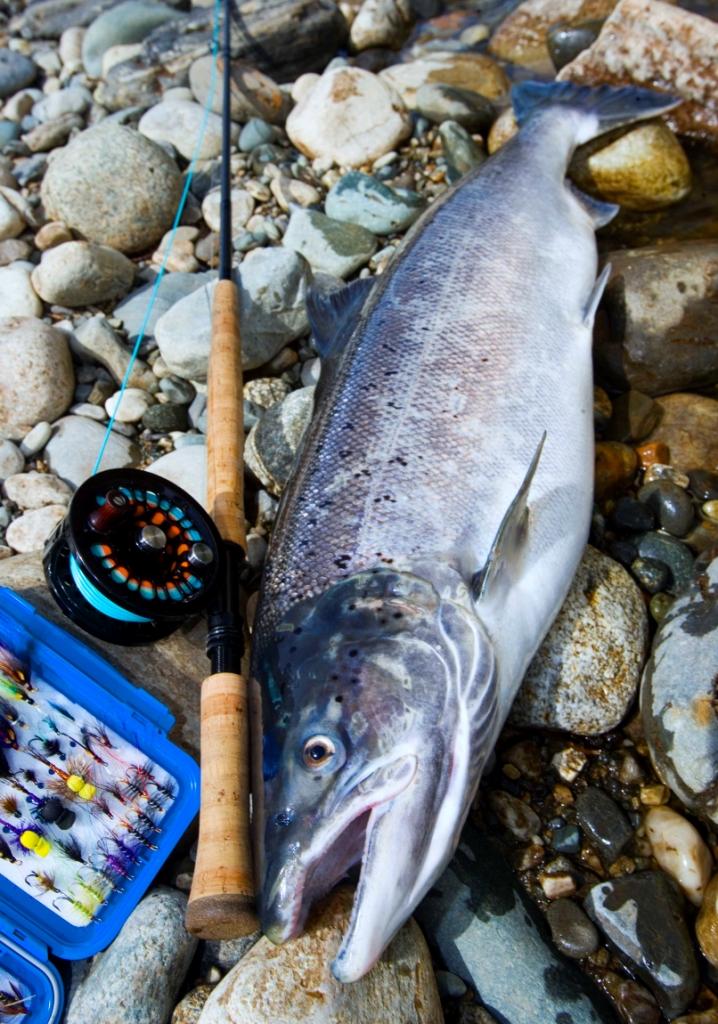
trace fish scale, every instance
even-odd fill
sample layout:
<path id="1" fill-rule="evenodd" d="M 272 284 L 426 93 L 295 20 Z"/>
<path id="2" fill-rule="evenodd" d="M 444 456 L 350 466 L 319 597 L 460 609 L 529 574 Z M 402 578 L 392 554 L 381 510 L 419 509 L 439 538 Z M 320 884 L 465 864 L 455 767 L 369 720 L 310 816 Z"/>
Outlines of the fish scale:
<path id="1" fill-rule="evenodd" d="M 350 923 L 332 967 L 339 981 L 355 981 L 368 971 L 445 867 L 454 851 L 485 765 L 529 662 L 561 607 L 587 539 L 591 511 L 593 463 L 591 340 L 593 317 L 608 272 L 596 280 L 595 230 L 618 210 L 576 193 L 564 178 L 574 147 L 610 128 L 670 109 L 676 101 L 639 90 L 524 83 L 514 90 L 520 131 L 502 150 L 438 202 L 420 220 L 367 297 L 359 281 L 337 296 L 321 292 L 308 302 L 323 362 L 313 417 L 277 518 L 255 621 L 252 672 L 263 697 L 264 764 L 253 793 L 255 821 L 264 838 L 262 926 L 272 941 L 283 942 L 301 932 L 310 905 L 359 860 L 361 867 Z"/>

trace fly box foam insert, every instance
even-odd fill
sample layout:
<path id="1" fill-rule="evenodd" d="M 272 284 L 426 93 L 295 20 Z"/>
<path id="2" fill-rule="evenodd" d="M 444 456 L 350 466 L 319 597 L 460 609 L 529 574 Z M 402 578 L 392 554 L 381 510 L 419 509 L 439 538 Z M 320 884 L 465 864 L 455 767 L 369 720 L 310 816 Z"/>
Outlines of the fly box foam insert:
<path id="1" fill-rule="evenodd" d="M 199 810 L 199 769 L 194 761 L 166 738 L 174 719 L 160 702 L 136 687 L 85 645 L 39 615 L 26 601 L 0 587 L 0 1020 L 20 1020 L 33 1024 L 49 1024 L 60 1018 L 63 990 L 47 952 L 69 960 L 92 956 L 110 943 Z"/>

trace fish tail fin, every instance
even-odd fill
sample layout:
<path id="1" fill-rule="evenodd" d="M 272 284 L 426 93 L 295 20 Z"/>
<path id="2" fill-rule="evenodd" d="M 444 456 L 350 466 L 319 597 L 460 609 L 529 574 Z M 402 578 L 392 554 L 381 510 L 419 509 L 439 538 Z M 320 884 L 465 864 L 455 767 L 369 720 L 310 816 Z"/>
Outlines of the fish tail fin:
<path id="1" fill-rule="evenodd" d="M 584 86 L 569 82 L 544 83 L 527 81 L 513 87 L 511 96 L 517 121 L 520 127 L 536 112 L 551 107 L 564 107 L 584 116 L 578 130 L 577 142 L 581 143 L 613 129 L 640 120 L 655 117 L 679 105 L 683 100 L 666 94 L 631 86 L 615 87 L 604 85 L 597 87 Z"/>

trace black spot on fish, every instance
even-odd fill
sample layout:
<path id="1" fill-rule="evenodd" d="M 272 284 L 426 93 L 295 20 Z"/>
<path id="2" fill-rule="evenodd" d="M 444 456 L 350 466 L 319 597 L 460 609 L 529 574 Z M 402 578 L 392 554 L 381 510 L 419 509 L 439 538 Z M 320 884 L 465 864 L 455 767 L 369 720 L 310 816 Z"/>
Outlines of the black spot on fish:
<path id="1" fill-rule="evenodd" d="M 335 696 L 335 701 L 338 703 L 342 703 L 343 701 L 343 697 L 342 695 L 339 695 Z"/>
<path id="2" fill-rule="evenodd" d="M 558 965 L 546 966 L 543 972 L 544 987 L 549 996 L 569 1002 L 578 1002 L 583 994 L 583 990 L 575 977 Z M 557 1024 L 575 1024 L 572 1016 L 564 1011 L 561 1016 L 565 1019 L 561 1020 L 557 1017 Z"/>

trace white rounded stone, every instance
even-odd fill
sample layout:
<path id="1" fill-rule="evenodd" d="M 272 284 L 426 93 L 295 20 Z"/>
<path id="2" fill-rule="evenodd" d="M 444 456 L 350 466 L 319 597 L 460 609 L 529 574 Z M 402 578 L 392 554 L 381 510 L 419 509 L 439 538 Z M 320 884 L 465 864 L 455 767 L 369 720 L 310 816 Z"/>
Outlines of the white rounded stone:
<path id="1" fill-rule="evenodd" d="M 119 391 L 106 400 L 105 407 L 108 416 L 115 416 L 116 422 L 125 423 L 136 423 L 140 421 L 150 405 L 154 404 L 152 398 L 146 391 L 136 388 L 127 388 L 122 396 Z"/>
<path id="2" fill-rule="evenodd" d="M 287 134 L 295 146 L 311 158 L 325 157 L 342 166 L 356 167 L 376 159 L 391 150 L 411 133 L 411 119 L 401 99 L 389 83 L 368 71 L 357 67 L 342 66 L 325 71 L 316 85 L 297 105 L 289 115 L 286 126 Z"/>
<path id="3" fill-rule="evenodd" d="M 141 133 L 158 143 L 167 142 L 171 143 L 179 153 L 187 159 L 191 159 L 195 152 L 205 115 L 203 108 L 197 103 L 184 100 L 173 100 L 169 102 L 162 102 L 150 108 L 142 117 L 138 126 Z M 197 155 L 198 159 L 211 159 L 220 155 L 221 149 L 221 118 L 217 115 L 209 112 L 204 135 Z M 239 132 L 238 126 L 232 125 L 232 141 L 236 143 Z"/>
<path id="4" fill-rule="evenodd" d="M 4 267 L 0 267 L 0 318 L 19 317 L 38 317 L 42 315 L 43 305 L 33 286 L 31 276 L 33 269 L 33 264 L 25 261 L 17 261 Z"/>
<path id="5" fill-rule="evenodd" d="M 4 196 L 0 195 L 0 240 L 15 238 L 19 236 L 25 228 L 25 224 L 19 213 L 15 208 Z"/>
<path id="6" fill-rule="evenodd" d="M 26 473 L 18 473 L 7 478 L 4 482 L 4 489 L 6 496 L 23 510 L 36 509 L 55 504 L 59 505 L 68 504 L 72 495 L 72 489 L 63 481 L 52 474 L 30 471 Z"/>
<path id="7" fill-rule="evenodd" d="M 246 224 L 254 211 L 254 198 L 244 189 L 233 188 L 231 192 L 232 216 L 232 236 L 237 235 Z M 220 190 L 216 189 L 208 192 L 202 203 L 202 214 L 207 225 L 212 231 L 219 232 L 220 228 Z"/>
<path id="8" fill-rule="evenodd" d="M 697 906 L 701 905 L 711 875 L 713 862 L 710 850 L 694 826 L 685 818 L 667 806 L 656 806 L 647 812 L 644 823 L 654 856 L 661 868 L 677 882 L 690 902 Z"/>
<path id="9" fill-rule="evenodd" d="M 65 505 L 52 504 L 44 507 L 26 512 L 12 522 L 7 529 L 6 538 L 8 545 L 18 553 L 24 553 L 42 550 L 45 542 L 57 525 L 65 516 L 67 509 Z"/>
<path id="10" fill-rule="evenodd" d="M 6 440 L 0 440 L 0 480 L 3 480 L 21 472 L 24 467 L 25 461 L 23 455 L 17 446 L 10 441 Z"/>
<path id="11" fill-rule="evenodd" d="M 30 430 L 23 439 L 20 445 L 20 450 L 23 455 L 28 458 L 42 450 L 51 438 L 52 434 L 52 426 L 46 421 L 41 421 Z"/>
<path id="12" fill-rule="evenodd" d="M 121 253 L 111 247 L 91 242 L 73 241 L 62 244 L 44 252 L 40 264 L 32 273 L 32 284 L 39 295 L 47 302 L 73 307 L 108 301 L 122 297 L 129 291 L 135 274 L 135 264 Z"/>

